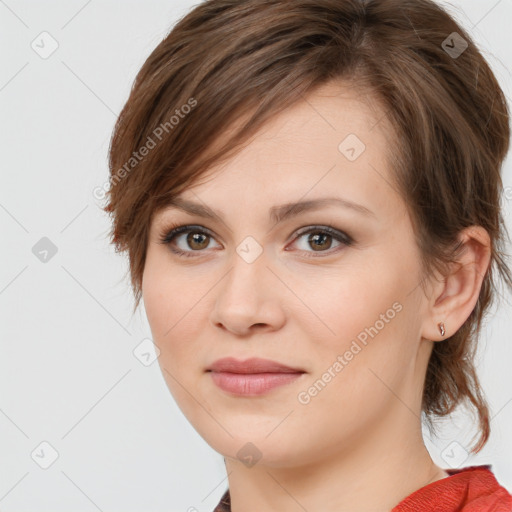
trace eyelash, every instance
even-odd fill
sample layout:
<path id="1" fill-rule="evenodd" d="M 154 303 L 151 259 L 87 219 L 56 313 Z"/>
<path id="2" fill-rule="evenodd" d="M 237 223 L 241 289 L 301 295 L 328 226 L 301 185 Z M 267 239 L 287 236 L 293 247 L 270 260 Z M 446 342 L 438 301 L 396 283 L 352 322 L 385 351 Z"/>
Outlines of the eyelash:
<path id="1" fill-rule="evenodd" d="M 208 230 L 199 226 L 191 225 L 186 225 L 174 224 L 169 226 L 165 229 L 160 237 L 160 243 L 170 246 L 176 237 L 181 234 L 192 232 L 206 235 L 213 238 L 213 234 Z M 351 246 L 354 242 L 353 238 L 341 231 L 336 229 L 329 225 L 322 226 L 311 226 L 304 230 L 298 230 L 296 239 L 308 234 L 313 233 L 327 234 L 331 236 L 336 240 L 346 246 Z M 184 251 L 170 247 L 171 251 L 181 257 L 198 257 L 192 254 L 197 253 L 204 252 L 203 250 L 189 251 Z M 339 247 L 332 251 L 319 251 L 330 255 L 334 252 L 336 252 L 341 248 Z M 308 257 L 316 258 L 321 256 L 308 255 Z"/>

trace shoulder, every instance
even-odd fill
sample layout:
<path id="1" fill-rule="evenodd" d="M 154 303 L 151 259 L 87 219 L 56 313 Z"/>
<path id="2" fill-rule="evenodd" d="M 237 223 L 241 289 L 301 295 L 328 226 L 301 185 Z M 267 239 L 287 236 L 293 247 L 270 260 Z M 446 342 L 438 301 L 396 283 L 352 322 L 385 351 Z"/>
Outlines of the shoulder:
<path id="1" fill-rule="evenodd" d="M 229 489 L 227 489 L 221 498 L 221 499 L 213 511 L 214 512 L 231 512 L 230 498 Z"/>
<path id="2" fill-rule="evenodd" d="M 471 466 L 459 469 L 450 469 L 446 470 L 449 476 L 434 482 L 416 491 L 406 498 L 395 507 L 391 512 L 411 512 L 415 510 L 443 512 L 512 512 L 512 496 L 504 487 L 500 485 L 492 471 L 490 465 L 482 465 L 478 466 Z"/>

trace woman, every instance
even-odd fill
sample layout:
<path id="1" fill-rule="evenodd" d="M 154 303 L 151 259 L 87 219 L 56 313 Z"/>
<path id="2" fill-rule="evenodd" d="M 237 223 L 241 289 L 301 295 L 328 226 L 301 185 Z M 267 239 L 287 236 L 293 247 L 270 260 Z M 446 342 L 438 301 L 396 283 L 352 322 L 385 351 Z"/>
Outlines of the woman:
<path id="1" fill-rule="evenodd" d="M 454 439 L 448 453 L 479 452 L 490 435 L 489 411 L 472 361 L 482 319 L 496 295 L 497 276 L 512 287 L 512 278 L 501 248 L 506 231 L 500 210 L 501 166 L 509 146 L 509 119 L 505 98 L 491 70 L 469 36 L 441 7 L 429 0 L 211 0 L 200 4 L 180 21 L 145 61 L 117 122 L 111 143 L 109 204 L 104 208 L 113 216 L 112 240 L 118 251 L 128 251 L 136 309 L 142 297 L 165 380 L 178 405 L 199 434 L 224 457 L 229 485 L 216 511 L 458 511 L 512 511 L 512 496 L 497 481 L 489 465 L 444 469 L 435 464 L 425 446 L 421 428 L 423 418 L 432 430 L 433 421 L 468 403 L 476 413 L 478 438 L 471 448 Z"/>

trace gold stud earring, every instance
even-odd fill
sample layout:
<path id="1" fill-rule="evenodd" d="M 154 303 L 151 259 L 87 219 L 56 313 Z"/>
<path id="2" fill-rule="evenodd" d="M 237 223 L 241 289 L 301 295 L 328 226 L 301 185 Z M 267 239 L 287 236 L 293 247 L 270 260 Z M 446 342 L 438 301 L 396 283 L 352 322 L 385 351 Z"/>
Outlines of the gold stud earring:
<path id="1" fill-rule="evenodd" d="M 445 334 L 445 330 L 444 323 L 440 322 L 439 324 L 438 322 L 439 331 L 440 329 L 441 336 L 444 336 Z"/>

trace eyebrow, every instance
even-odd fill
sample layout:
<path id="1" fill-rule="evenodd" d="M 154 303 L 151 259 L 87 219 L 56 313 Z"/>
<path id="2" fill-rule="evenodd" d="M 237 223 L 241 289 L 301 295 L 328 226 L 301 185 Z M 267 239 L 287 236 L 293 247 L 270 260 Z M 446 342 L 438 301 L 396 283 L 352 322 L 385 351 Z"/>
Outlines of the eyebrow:
<path id="1" fill-rule="evenodd" d="M 328 206 L 337 206 L 353 210 L 364 215 L 376 217 L 375 213 L 362 205 L 348 200 L 337 197 L 326 197 L 315 199 L 288 203 L 281 205 L 271 207 L 269 211 L 269 219 L 277 224 L 302 213 L 311 211 L 315 211 Z M 167 207 L 181 210 L 190 214 L 217 220 L 225 224 L 225 219 L 221 213 L 205 205 L 184 199 L 179 197 L 175 197 L 166 204 Z"/>

